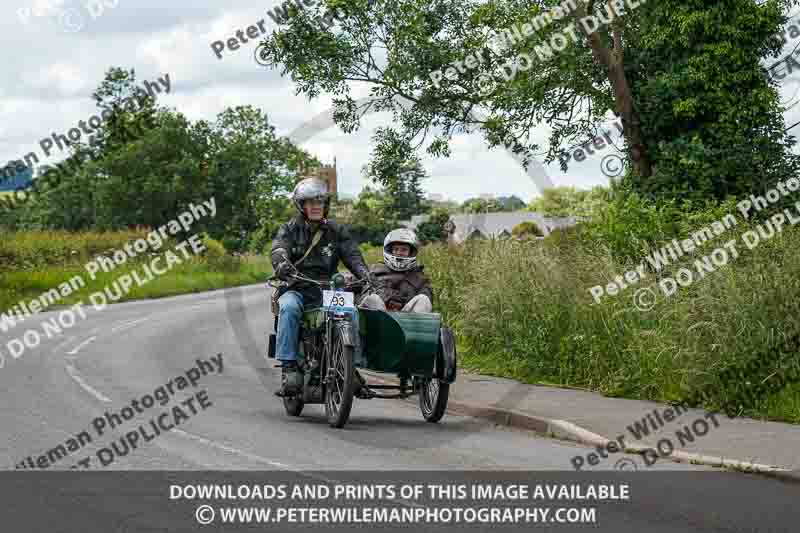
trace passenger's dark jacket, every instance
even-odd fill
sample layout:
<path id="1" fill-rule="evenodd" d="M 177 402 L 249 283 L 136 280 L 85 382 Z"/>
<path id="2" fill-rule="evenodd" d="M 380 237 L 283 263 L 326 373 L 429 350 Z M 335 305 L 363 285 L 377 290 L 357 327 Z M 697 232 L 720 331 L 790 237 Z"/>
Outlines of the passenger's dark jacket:
<path id="1" fill-rule="evenodd" d="M 425 293 L 432 302 L 432 291 L 430 281 L 423 273 L 424 267 L 420 265 L 408 271 L 394 271 L 381 262 L 370 267 L 371 274 L 376 288 L 375 293 L 388 305 L 392 302 L 402 307 L 415 296 Z"/>
<path id="2" fill-rule="evenodd" d="M 299 274 L 325 283 L 336 273 L 340 259 L 348 269 L 359 278 L 365 277 L 369 270 L 357 245 L 347 229 L 330 220 L 321 225 L 322 238 L 311 252 L 297 267 Z M 280 227 L 273 241 L 271 258 L 274 269 L 283 261 L 286 253 L 293 264 L 302 257 L 312 242 L 313 231 L 302 215 L 298 215 Z M 279 295 L 288 290 L 296 290 L 303 295 L 305 305 L 320 305 L 322 293 L 317 286 L 307 283 L 293 281 L 289 286 L 279 288 Z"/>

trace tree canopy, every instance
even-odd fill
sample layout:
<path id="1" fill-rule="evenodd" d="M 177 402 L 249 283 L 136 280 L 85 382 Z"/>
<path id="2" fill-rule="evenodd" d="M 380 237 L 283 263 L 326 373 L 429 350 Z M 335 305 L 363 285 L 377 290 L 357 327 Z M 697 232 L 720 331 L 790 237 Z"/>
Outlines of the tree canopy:
<path id="1" fill-rule="evenodd" d="M 264 41 L 266 61 L 294 79 L 298 92 L 313 98 L 324 92 L 335 94 L 336 120 L 345 132 L 353 131 L 368 108 L 393 112 L 393 126 L 382 131 L 378 142 L 387 149 L 419 149 L 426 141 L 431 155 L 448 155 L 452 136 L 478 128 L 490 146 L 506 146 L 528 158 L 540 152 L 548 163 L 556 160 L 563 147 L 595 137 L 598 122 L 612 114 L 620 117 L 631 171 L 626 178 L 641 193 L 679 198 L 722 197 L 749 192 L 795 172 L 798 159 L 788 151 L 793 140 L 786 135 L 775 82 L 766 76 L 760 60 L 780 54 L 785 11 L 799 3 L 794 0 L 768 0 L 758 5 L 751 0 L 629 2 L 621 14 L 613 10 L 620 3 L 585 0 L 330 0 L 324 5 L 291 11 L 288 23 Z M 338 10 L 339 23 L 325 29 L 313 22 L 324 9 Z M 358 105 L 352 92 L 359 84 L 368 87 L 373 100 Z M 508 30 L 518 35 L 510 45 L 498 47 L 496 35 Z M 550 131 L 546 144 L 533 137 L 533 128 L 544 123 Z"/>
<path id="2" fill-rule="evenodd" d="M 197 227 L 234 250 L 242 250 L 256 241 L 258 250 L 291 211 L 287 196 L 294 186 L 299 169 L 320 164 L 317 160 L 285 139 L 277 137 L 267 117 L 261 110 L 248 106 L 224 109 L 211 124 L 203 119 L 193 123 L 177 111 L 157 106 L 152 98 L 137 108 L 120 105 L 124 99 L 133 96 L 136 86 L 135 72 L 112 67 L 93 96 L 99 108 L 113 110 L 112 116 L 89 143 L 76 145 L 57 179 L 35 180 L 37 193 L 33 200 L 13 210 L 14 221 L 4 214 L 4 223 L 24 228 L 97 229 L 117 229 L 135 225 L 156 226 L 189 206 L 215 197 L 218 212 L 213 219 L 203 219 Z"/>

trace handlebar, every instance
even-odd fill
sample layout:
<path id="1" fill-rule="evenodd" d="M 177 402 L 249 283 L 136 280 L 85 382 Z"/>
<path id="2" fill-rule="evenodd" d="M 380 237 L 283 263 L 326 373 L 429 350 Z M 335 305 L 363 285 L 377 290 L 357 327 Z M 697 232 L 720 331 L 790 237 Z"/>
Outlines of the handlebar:
<path id="1" fill-rule="evenodd" d="M 336 290 L 333 284 L 333 281 L 327 282 L 322 282 L 297 274 L 290 274 L 289 277 L 298 281 L 314 284 L 323 289 L 329 288 Z M 364 284 L 371 286 L 368 278 L 362 278 L 350 283 L 344 285 L 338 290 L 345 290 Z M 275 281 L 280 279 L 275 275 L 267 279 L 267 282 Z"/>

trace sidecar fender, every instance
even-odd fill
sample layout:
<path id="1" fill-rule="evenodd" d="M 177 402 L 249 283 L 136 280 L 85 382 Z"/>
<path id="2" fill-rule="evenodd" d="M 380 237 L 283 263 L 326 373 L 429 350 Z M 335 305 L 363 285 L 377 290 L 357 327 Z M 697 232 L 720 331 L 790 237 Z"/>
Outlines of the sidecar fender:
<path id="1" fill-rule="evenodd" d="M 457 367 L 457 354 L 455 338 L 451 330 L 446 327 L 440 329 L 439 361 L 442 365 L 441 370 L 438 377 L 446 383 L 451 384 L 456 381 Z"/>

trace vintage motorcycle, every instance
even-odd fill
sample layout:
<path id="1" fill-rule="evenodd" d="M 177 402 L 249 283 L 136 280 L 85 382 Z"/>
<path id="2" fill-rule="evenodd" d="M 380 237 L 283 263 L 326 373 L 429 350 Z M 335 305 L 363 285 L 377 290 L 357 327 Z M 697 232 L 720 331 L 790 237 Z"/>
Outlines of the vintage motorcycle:
<path id="1" fill-rule="evenodd" d="M 301 321 L 298 366 L 303 376 L 302 392 L 294 396 L 283 397 L 284 408 L 289 416 L 299 416 L 307 403 L 324 403 L 327 420 L 332 427 L 342 428 L 349 419 L 354 397 L 361 399 L 382 398 L 405 398 L 418 393 L 421 413 L 426 421 L 437 423 L 446 411 L 450 385 L 456 380 L 457 360 L 455 340 L 452 331 L 442 325 L 441 314 L 435 313 L 387 312 L 356 307 L 353 288 L 362 288 L 362 294 L 368 294 L 372 289 L 364 279 L 348 284 L 342 274 L 336 273 L 327 284 L 296 274 L 292 278 L 319 286 L 323 293 L 322 306 L 305 310 Z M 397 374 L 400 385 L 368 384 L 356 369 L 356 358 L 359 341 L 361 348 L 360 366 L 376 372 Z M 273 332 L 269 334 L 267 358 L 275 358 L 278 313 L 274 313 Z M 376 390 L 397 390 L 396 394 L 382 394 Z M 276 278 L 270 278 L 269 285 L 277 289 Z"/>

